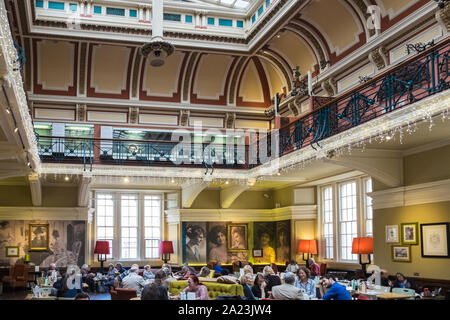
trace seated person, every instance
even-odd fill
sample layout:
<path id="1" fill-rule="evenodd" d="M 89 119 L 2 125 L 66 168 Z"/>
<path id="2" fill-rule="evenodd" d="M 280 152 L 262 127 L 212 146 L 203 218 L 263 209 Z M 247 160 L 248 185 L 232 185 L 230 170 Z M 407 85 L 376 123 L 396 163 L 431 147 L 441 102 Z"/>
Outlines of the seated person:
<path id="1" fill-rule="evenodd" d="M 414 284 L 411 280 L 406 278 L 402 273 L 397 273 L 396 275 L 396 279 L 397 279 L 394 284 L 394 287 L 397 288 L 404 288 L 417 290 Z"/>
<path id="2" fill-rule="evenodd" d="M 279 274 L 278 272 L 278 268 L 277 264 L 273 263 L 271 263 L 270 266 L 275 274 L 277 275 Z"/>
<path id="3" fill-rule="evenodd" d="M 114 287 L 114 281 L 116 272 L 118 272 L 117 270 L 111 262 L 108 267 L 107 278 L 107 280 L 105 284 L 109 287 Z"/>
<path id="4" fill-rule="evenodd" d="M 366 281 L 367 279 L 366 275 L 364 273 L 361 269 L 357 269 L 356 271 L 355 269 L 355 274 L 352 278 L 351 280 L 359 280 Z"/>
<path id="5" fill-rule="evenodd" d="M 267 283 L 262 273 L 258 273 L 255 278 L 252 290 L 253 293 L 256 298 L 263 299 L 269 296 L 268 294 Z"/>
<path id="6" fill-rule="evenodd" d="M 253 275 L 253 268 L 249 265 L 245 265 L 243 268 L 243 273 L 246 274 L 248 273 Z"/>
<path id="7" fill-rule="evenodd" d="M 244 287 L 243 288 L 245 300 L 258 300 L 258 298 L 253 294 L 252 287 L 254 284 L 253 275 L 249 273 L 244 273 L 239 279 L 240 284 Z"/>
<path id="8" fill-rule="evenodd" d="M 331 274 L 327 274 L 327 275 L 323 277 L 320 281 L 321 289 L 321 291 L 326 291 L 322 298 L 324 300 L 352 300 L 351 296 L 350 295 L 345 286 L 342 285 L 336 282 L 336 280 L 335 276 Z"/>
<path id="9" fill-rule="evenodd" d="M 391 280 L 389 280 L 389 275 L 387 270 L 380 270 L 380 285 L 386 287 L 393 287 L 393 284 Z"/>
<path id="10" fill-rule="evenodd" d="M 126 270 L 120 262 L 117 262 L 116 264 L 116 268 L 117 272 L 121 274 L 125 272 Z"/>
<path id="11" fill-rule="evenodd" d="M 295 275 L 291 272 L 287 272 L 284 276 L 284 284 L 278 285 L 272 287 L 272 295 L 271 293 L 272 298 L 282 300 L 304 300 L 305 297 L 300 289 L 294 286 L 295 279 Z"/>
<path id="12" fill-rule="evenodd" d="M 90 300 L 90 296 L 86 293 L 85 292 L 81 292 L 79 293 L 75 296 L 75 300 Z"/>
<path id="13" fill-rule="evenodd" d="M 53 272 L 56 272 L 56 276 L 59 277 L 60 277 L 59 269 L 57 268 L 55 263 L 51 263 L 49 267 L 49 268 L 46 269 L 46 276 L 50 277 L 51 275 L 52 277 Z"/>
<path id="14" fill-rule="evenodd" d="M 122 282 L 122 288 L 131 289 L 135 289 L 136 291 L 137 296 L 140 297 L 143 288 L 146 284 L 145 279 L 144 281 L 143 277 L 138 274 L 139 268 L 138 264 L 133 264 L 131 267 L 127 276 L 123 278 Z"/>
<path id="15" fill-rule="evenodd" d="M 165 268 L 169 269 L 170 274 L 172 274 L 172 269 L 171 267 L 168 263 L 164 263 L 161 267 L 161 269 L 165 269 Z"/>
<path id="16" fill-rule="evenodd" d="M 274 273 L 273 269 L 269 266 L 265 266 L 263 270 L 263 272 L 264 278 L 267 283 L 267 290 L 270 291 L 272 290 L 272 287 L 277 285 L 281 285 L 281 280 L 279 276 Z"/>
<path id="17" fill-rule="evenodd" d="M 145 265 L 144 267 L 143 276 L 144 280 L 148 280 L 155 279 L 155 276 L 151 270 L 151 269 L 150 265 Z"/>
<path id="18" fill-rule="evenodd" d="M 173 276 L 173 275 L 170 269 L 165 267 L 161 269 L 165 274 L 166 276 L 163 281 L 166 286 L 169 287 L 169 286 L 168 282 L 173 281 L 177 281 L 177 278 Z"/>
<path id="19" fill-rule="evenodd" d="M 179 281 L 180 280 L 185 280 L 189 278 L 191 274 L 190 268 L 185 265 L 183 265 L 183 266 L 180 271 L 179 271 L 175 274 Z"/>
<path id="20" fill-rule="evenodd" d="M 165 268 L 158 271 L 155 276 L 155 280 L 151 284 L 147 284 L 144 288 L 141 295 L 141 300 L 169 300 L 168 288 L 165 284 L 165 279 L 166 281 L 167 276 Z"/>
<path id="21" fill-rule="evenodd" d="M 316 263 L 314 258 L 310 258 L 308 262 L 309 268 L 311 272 L 311 276 L 315 277 L 316 276 L 320 276 L 320 266 Z"/>
<path id="22" fill-rule="evenodd" d="M 315 298 L 316 296 L 316 285 L 315 281 L 310 278 L 311 277 L 310 270 L 304 267 L 300 267 L 297 272 L 298 280 L 295 281 L 294 286 L 295 286 L 300 289 L 306 294 L 310 297 Z"/>
<path id="23" fill-rule="evenodd" d="M 89 287 L 89 291 L 94 292 L 95 290 L 94 285 L 95 287 L 95 284 L 94 279 L 96 275 L 89 270 L 91 270 L 89 265 L 87 264 L 83 264 L 80 271 L 82 276 L 82 280 L 84 284 L 85 282 Z"/>
<path id="24" fill-rule="evenodd" d="M 286 272 L 291 272 L 295 274 L 297 274 L 297 272 L 299 269 L 299 267 L 296 261 L 295 260 L 291 260 L 289 264 L 288 264 L 286 268 Z"/>
<path id="25" fill-rule="evenodd" d="M 223 267 L 222 269 L 221 263 L 220 261 L 216 261 L 218 262 L 214 265 L 214 269 L 216 273 L 219 273 L 223 275 L 227 275 L 229 274 L 228 270 L 224 269 Z"/>
<path id="26" fill-rule="evenodd" d="M 195 275 L 196 273 L 196 271 L 194 267 L 190 266 L 189 265 L 187 262 L 182 265 L 185 266 L 189 269 L 189 270 L 191 274 Z"/>
<path id="27" fill-rule="evenodd" d="M 75 269 L 69 269 L 61 281 L 61 285 L 57 293 L 57 297 L 74 298 L 78 293 L 82 292 L 81 281 L 82 278 L 80 274 L 77 275 Z"/>
<path id="28" fill-rule="evenodd" d="M 187 293 L 191 292 L 195 293 L 195 300 L 210 300 L 206 286 L 200 283 L 198 277 L 194 275 L 191 275 L 188 280 L 188 285 L 182 292 L 187 294 Z M 175 299 L 180 299 L 180 296 L 176 296 Z"/>
<path id="29" fill-rule="evenodd" d="M 210 269 L 208 267 L 204 266 L 205 267 L 202 267 L 199 274 L 197 274 L 198 277 L 202 277 L 205 278 L 210 276 Z"/>

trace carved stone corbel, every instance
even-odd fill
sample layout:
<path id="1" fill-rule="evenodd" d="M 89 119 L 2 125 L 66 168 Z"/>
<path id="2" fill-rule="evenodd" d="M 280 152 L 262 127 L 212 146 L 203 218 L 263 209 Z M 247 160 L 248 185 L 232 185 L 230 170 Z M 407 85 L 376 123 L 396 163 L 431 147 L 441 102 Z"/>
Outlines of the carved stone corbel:
<path id="1" fill-rule="evenodd" d="M 388 64 L 387 54 L 387 50 L 383 47 L 378 47 L 370 52 L 368 57 L 371 62 L 376 66 L 377 70 L 381 70 L 385 68 Z"/>
<path id="2" fill-rule="evenodd" d="M 137 107 L 130 107 L 129 110 L 129 122 L 133 124 L 137 124 L 138 122 L 139 112 L 139 108 Z"/>
<path id="3" fill-rule="evenodd" d="M 435 15 L 436 19 L 441 25 L 446 32 L 446 33 L 450 32 L 450 3 L 447 3 L 445 7 L 441 9 L 438 10 Z"/>
<path id="4" fill-rule="evenodd" d="M 336 89 L 333 83 L 332 79 L 325 79 L 321 84 L 322 89 L 326 92 L 329 97 L 331 97 L 335 95 L 336 93 Z"/>
<path id="5" fill-rule="evenodd" d="M 86 111 L 87 107 L 86 104 L 77 104 L 76 107 L 76 117 L 77 121 L 83 122 L 87 121 L 86 116 L 87 112 Z"/>
<path id="6" fill-rule="evenodd" d="M 180 110 L 180 125 L 183 126 L 188 126 L 189 122 L 190 112 L 190 110 Z"/>
<path id="7" fill-rule="evenodd" d="M 233 129 L 235 125 L 236 114 L 234 113 L 226 113 L 225 122 L 227 130 L 228 129 Z"/>
<path id="8" fill-rule="evenodd" d="M 296 99 L 294 99 L 294 101 L 289 102 L 288 105 L 288 109 L 290 110 L 294 117 L 297 117 L 299 114 L 300 113 L 295 102 Z"/>

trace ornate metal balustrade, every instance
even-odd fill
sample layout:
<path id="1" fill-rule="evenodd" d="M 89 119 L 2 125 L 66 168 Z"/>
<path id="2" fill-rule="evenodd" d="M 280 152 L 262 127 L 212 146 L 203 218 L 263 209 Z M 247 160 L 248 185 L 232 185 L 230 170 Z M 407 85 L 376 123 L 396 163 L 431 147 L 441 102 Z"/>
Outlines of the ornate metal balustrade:
<path id="1" fill-rule="evenodd" d="M 449 65 L 450 39 L 446 40 L 422 53 L 412 57 L 398 66 L 381 74 L 350 91 L 328 102 L 299 119 L 280 129 L 279 136 L 280 142 L 279 157 L 309 145 L 315 149 L 321 146 L 319 141 L 342 132 L 378 117 L 448 89 L 450 80 Z"/>
<path id="2" fill-rule="evenodd" d="M 161 141 L 157 140 L 151 141 L 108 139 L 37 136 L 39 154 L 43 162 L 58 163 L 82 163 L 86 169 L 92 169 L 93 164 L 126 165 L 153 166 L 170 166 L 201 167 L 208 169 L 221 168 L 247 169 L 250 167 L 247 160 L 248 146 L 235 144 L 231 145 L 214 143 L 187 143 L 172 141 Z"/>

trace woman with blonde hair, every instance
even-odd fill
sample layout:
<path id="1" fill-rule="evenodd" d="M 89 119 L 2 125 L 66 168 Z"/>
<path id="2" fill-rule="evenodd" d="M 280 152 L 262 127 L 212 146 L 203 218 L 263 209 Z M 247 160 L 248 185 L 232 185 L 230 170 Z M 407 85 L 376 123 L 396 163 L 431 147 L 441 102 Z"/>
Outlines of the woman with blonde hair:
<path id="1" fill-rule="evenodd" d="M 243 267 L 243 271 L 244 275 L 248 273 L 248 274 L 252 274 L 253 276 L 253 269 L 250 265 L 246 265 Z"/>
<path id="2" fill-rule="evenodd" d="M 275 273 L 273 269 L 269 266 L 265 266 L 263 270 L 264 279 L 266 280 L 267 284 L 267 289 L 268 291 L 272 291 L 272 287 L 274 286 L 281 285 L 281 280 L 279 276 L 275 275 Z"/>

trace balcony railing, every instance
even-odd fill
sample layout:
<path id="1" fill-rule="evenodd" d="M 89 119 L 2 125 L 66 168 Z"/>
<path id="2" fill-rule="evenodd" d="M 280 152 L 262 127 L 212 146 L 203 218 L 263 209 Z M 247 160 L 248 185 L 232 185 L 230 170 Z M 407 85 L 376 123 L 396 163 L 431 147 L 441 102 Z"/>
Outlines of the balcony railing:
<path id="1" fill-rule="evenodd" d="M 297 120 L 280 129 L 279 134 L 279 157 L 310 145 L 314 148 L 320 147 L 320 141 L 329 137 L 335 135 L 401 108 L 448 89 L 449 85 L 449 65 L 450 39 L 448 38 L 430 49 L 414 56 L 397 66 L 379 75 L 350 91 L 328 102 Z"/>
<path id="2" fill-rule="evenodd" d="M 325 99 L 322 105 L 299 119 L 280 129 L 276 135 L 259 139 L 251 139 L 246 145 L 211 143 L 181 143 L 177 141 L 152 141 L 82 138 L 52 137 L 38 137 L 38 148 L 42 162 L 82 163 L 86 167 L 92 168 L 93 164 L 200 167 L 211 168 L 249 169 L 267 161 L 272 156 L 282 156 L 307 146 L 317 149 L 320 145 L 320 141 L 330 137 L 448 89 L 450 80 L 449 65 L 450 39 L 446 39 L 435 46 L 410 58 L 402 63 L 348 92 L 331 100 Z M 271 149 L 274 143 L 278 141 L 278 145 Z"/>

